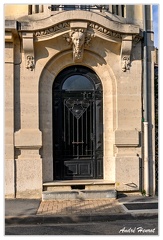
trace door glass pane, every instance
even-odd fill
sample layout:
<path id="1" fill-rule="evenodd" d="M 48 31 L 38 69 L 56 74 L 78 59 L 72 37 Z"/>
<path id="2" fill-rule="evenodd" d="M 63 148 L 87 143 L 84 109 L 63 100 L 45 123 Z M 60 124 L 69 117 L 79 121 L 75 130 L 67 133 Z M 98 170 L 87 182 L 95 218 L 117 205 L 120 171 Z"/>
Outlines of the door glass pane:
<path id="1" fill-rule="evenodd" d="M 83 90 L 94 90 L 94 86 L 92 82 L 87 78 L 81 75 L 75 75 L 68 77 L 63 84 L 62 89 L 66 91 L 70 91 Z"/>

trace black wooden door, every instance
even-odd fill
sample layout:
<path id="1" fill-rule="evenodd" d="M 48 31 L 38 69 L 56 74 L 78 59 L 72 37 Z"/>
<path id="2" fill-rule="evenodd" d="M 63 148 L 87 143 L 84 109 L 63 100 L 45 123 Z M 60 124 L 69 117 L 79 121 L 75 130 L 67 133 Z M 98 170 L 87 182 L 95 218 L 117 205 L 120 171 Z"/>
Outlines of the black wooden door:
<path id="1" fill-rule="evenodd" d="M 80 179 L 103 178 L 103 147 L 102 140 L 103 142 L 102 125 L 102 92 L 96 89 L 92 80 L 76 71 L 75 74 L 72 70 L 72 74 L 67 76 L 63 82 L 62 87 L 53 91 L 53 134 L 54 168 L 54 178 L 59 180 L 70 179 Z M 58 77 L 62 83 L 63 76 Z"/>

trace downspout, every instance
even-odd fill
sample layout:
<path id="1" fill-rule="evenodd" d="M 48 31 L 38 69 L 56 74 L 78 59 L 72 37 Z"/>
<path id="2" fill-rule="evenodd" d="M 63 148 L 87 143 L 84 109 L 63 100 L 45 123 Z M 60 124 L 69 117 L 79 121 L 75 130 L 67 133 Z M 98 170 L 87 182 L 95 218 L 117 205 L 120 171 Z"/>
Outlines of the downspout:
<path id="1" fill-rule="evenodd" d="M 147 196 L 149 196 L 149 150 L 148 131 L 148 124 L 149 126 L 148 119 L 148 64 L 147 60 L 148 56 L 147 46 L 148 48 L 147 39 L 147 16 L 146 5 L 144 5 L 143 8 L 143 25 L 144 23 L 143 29 L 144 37 L 143 56 L 143 90 L 144 110 L 143 122 L 144 130 L 144 189 Z"/>

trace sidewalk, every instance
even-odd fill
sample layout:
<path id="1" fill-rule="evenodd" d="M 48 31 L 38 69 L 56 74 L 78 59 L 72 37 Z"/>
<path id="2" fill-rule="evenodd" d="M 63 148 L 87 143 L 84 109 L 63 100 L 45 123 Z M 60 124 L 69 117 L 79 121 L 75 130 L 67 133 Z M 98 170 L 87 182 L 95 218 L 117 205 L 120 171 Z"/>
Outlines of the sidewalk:
<path id="1" fill-rule="evenodd" d="M 143 197 L 139 195 L 132 195 L 128 196 L 124 194 L 119 196 L 118 199 L 107 199 L 85 200 L 81 199 L 73 200 L 65 200 L 45 201 L 29 199 L 5 199 L 5 224 L 27 224 L 60 223 L 66 223 L 102 221 L 111 221 L 123 219 L 127 220 L 137 218 L 158 218 L 158 211 L 157 207 L 158 203 L 158 197 Z"/>

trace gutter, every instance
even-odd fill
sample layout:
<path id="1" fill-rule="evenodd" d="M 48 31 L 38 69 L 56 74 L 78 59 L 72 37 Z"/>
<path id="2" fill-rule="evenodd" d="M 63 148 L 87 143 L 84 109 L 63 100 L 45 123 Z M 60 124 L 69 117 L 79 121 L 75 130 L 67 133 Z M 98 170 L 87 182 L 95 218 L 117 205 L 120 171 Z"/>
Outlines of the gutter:
<path id="1" fill-rule="evenodd" d="M 148 56 L 148 52 L 147 29 L 147 5 L 144 5 L 143 8 L 143 25 L 144 23 L 143 29 L 144 37 L 143 56 L 143 91 L 144 109 L 143 116 L 144 134 L 144 189 L 142 190 L 145 190 L 146 196 L 149 196 L 149 150 L 148 127 L 149 126 L 148 119 L 148 64 L 147 60 Z"/>

